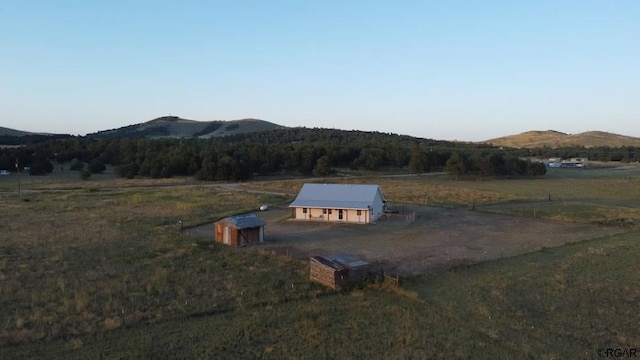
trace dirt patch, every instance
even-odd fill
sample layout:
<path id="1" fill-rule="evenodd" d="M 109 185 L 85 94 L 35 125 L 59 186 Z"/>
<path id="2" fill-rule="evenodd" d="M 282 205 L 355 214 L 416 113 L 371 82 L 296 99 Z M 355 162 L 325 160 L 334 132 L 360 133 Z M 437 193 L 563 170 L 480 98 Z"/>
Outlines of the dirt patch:
<path id="1" fill-rule="evenodd" d="M 459 264 L 472 263 L 512 256 L 568 243 L 586 240 L 624 232 L 621 228 L 573 224 L 482 213 L 460 209 L 451 209 L 405 206 L 406 213 L 415 212 L 415 217 L 396 215 L 373 224 L 366 225 L 295 221 L 290 219 L 291 211 L 287 208 L 275 208 L 257 214 L 265 221 L 265 243 L 256 248 L 272 250 L 276 253 L 302 258 L 317 254 L 348 253 L 384 267 L 385 271 L 406 275 L 420 274 L 438 268 Z M 205 234 L 212 236 L 211 224 L 188 230 L 194 234 Z"/>

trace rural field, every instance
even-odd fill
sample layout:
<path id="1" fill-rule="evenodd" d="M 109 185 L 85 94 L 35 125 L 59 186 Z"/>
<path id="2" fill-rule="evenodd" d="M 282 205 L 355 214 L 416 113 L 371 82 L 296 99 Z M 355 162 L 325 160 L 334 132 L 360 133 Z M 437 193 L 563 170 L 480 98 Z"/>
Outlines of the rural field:
<path id="1" fill-rule="evenodd" d="M 380 176 L 255 182 L 229 184 L 201 183 L 186 177 L 166 180 L 116 179 L 108 173 L 84 182 L 69 172 L 56 171 L 47 177 L 22 177 L 20 198 L 15 175 L 0 179 L 0 358 L 515 358 L 597 358 L 599 348 L 640 348 L 638 303 L 640 299 L 640 167 L 582 170 L 557 169 L 538 179 L 452 180 L 444 175 L 393 177 Z M 371 225 L 304 224 L 288 220 L 287 204 L 304 181 L 378 183 L 390 204 L 404 213 Z M 400 276 L 400 284 L 367 282 L 339 294 L 308 281 L 308 254 L 339 251 L 357 254 Z M 256 210 L 261 204 L 270 204 L 271 210 L 258 214 L 266 219 L 265 245 L 236 249 L 213 243 L 209 223 L 228 215 Z"/>

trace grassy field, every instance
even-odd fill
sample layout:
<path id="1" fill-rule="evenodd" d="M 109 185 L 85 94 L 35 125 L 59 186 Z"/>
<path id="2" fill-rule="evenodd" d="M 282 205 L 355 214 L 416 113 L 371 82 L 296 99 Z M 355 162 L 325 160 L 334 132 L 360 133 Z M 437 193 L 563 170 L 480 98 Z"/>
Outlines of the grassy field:
<path id="1" fill-rule="evenodd" d="M 310 180 L 317 182 L 363 183 L 379 184 L 384 195 L 391 205 L 399 203 L 445 207 L 469 207 L 474 206 L 476 210 L 497 213 L 541 218 L 553 220 L 613 226 L 640 228 L 640 165 L 623 169 L 600 168 L 584 170 L 580 169 L 550 169 L 546 176 L 539 178 L 452 181 L 447 175 L 437 175 L 394 177 L 381 177 L 327 178 Z M 307 179 L 297 179 L 286 181 L 258 182 L 243 184 L 245 188 L 279 191 L 285 193 L 296 193 Z"/>
<path id="2" fill-rule="evenodd" d="M 263 252 L 229 248 L 178 233 L 177 220 L 188 226 L 211 221 L 228 214 L 255 209 L 259 204 L 284 202 L 288 197 L 241 192 L 199 185 L 189 179 L 138 182 L 102 178 L 86 182 L 61 175 L 28 180 L 21 201 L 15 192 L 13 178 L 0 180 L 0 358 L 346 358 L 595 358 L 599 347 L 640 348 L 638 303 L 640 299 L 639 234 L 633 227 L 625 234 L 578 243 L 506 259 L 445 269 L 439 272 L 401 280 L 400 290 L 388 284 L 364 284 L 348 292 L 333 293 L 307 281 L 307 263 Z M 553 187 L 551 207 L 564 206 L 564 221 L 580 220 L 585 210 L 572 204 L 592 204 L 604 207 L 607 216 L 620 217 L 639 206 L 638 173 L 626 172 L 618 176 L 577 173 L 550 174 L 546 179 L 477 181 L 450 181 L 444 177 L 368 178 L 355 181 L 380 183 L 390 201 L 422 203 L 424 194 L 429 205 L 466 206 L 472 201 L 491 211 L 514 213 L 536 201 L 540 203 Z M 299 182 L 249 183 L 252 188 L 291 192 Z M 536 216 L 554 216 L 554 211 Z M 631 183 L 624 191 L 618 187 Z"/>

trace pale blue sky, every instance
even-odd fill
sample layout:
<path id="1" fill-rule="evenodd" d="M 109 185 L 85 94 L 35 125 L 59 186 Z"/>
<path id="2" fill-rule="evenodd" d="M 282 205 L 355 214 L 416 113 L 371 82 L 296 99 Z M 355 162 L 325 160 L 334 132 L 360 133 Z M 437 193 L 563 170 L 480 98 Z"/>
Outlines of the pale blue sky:
<path id="1" fill-rule="evenodd" d="M 640 0 L 470 1 L 136 1 L 0 0 L 0 126 L 30 131 L 82 134 L 138 123 L 169 114 L 196 120 L 227 120 L 254 117 L 284 125 L 382 131 L 438 139 L 477 141 L 532 130 L 556 130 L 573 134 L 596 129 L 640 137 Z"/>

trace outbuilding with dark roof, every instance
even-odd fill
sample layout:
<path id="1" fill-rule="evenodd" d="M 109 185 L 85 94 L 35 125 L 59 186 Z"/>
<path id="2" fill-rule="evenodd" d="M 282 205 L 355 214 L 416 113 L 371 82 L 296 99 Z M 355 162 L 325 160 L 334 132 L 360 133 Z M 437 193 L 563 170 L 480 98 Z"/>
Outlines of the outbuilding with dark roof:
<path id="1" fill-rule="evenodd" d="M 245 214 L 226 217 L 216 222 L 214 226 L 214 238 L 216 242 L 236 247 L 245 246 L 262 243 L 264 240 L 264 223 L 259 217 L 254 214 Z"/>
<path id="2" fill-rule="evenodd" d="M 319 256 L 321 255 L 310 256 L 310 280 L 321 284 L 336 290 L 340 290 L 343 288 L 358 282 L 364 279 L 369 275 L 371 268 L 369 263 L 348 254 L 330 254 L 332 255 Z"/>

